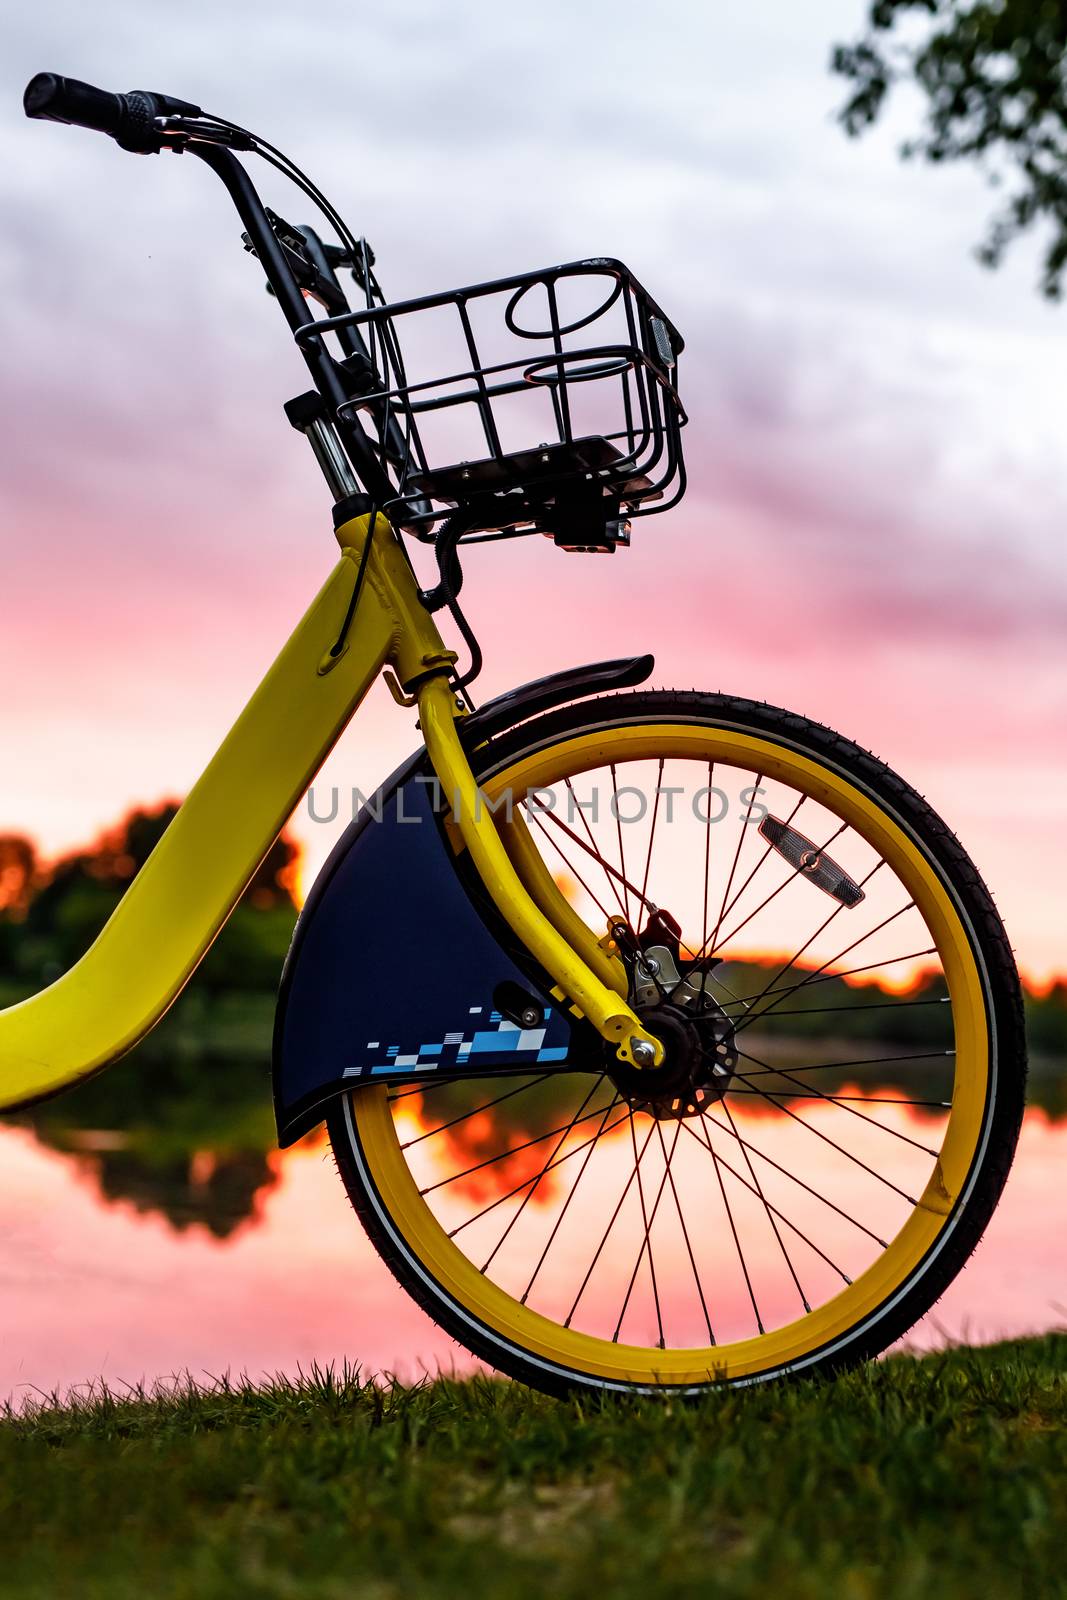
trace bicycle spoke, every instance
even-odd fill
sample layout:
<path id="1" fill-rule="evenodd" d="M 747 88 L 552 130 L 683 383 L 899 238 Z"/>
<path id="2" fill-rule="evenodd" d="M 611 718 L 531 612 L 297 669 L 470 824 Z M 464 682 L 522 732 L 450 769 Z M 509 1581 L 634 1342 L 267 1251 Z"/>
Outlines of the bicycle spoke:
<path id="1" fill-rule="evenodd" d="M 520 1153 L 558 1135 L 568 1124 L 561 1125 L 509 1149 L 439 1181 L 418 1192 L 424 1196 L 474 1173 L 480 1171 Z M 600 1107 L 581 1118 L 582 1122 L 600 1114 Z"/>
<path id="2" fill-rule="evenodd" d="M 858 937 L 835 957 L 829 959 L 816 969 L 811 976 L 813 978 L 838 962 L 846 955 L 915 906 L 915 902 L 911 900 L 874 927 Z M 777 976 L 782 976 L 795 962 L 799 957 L 845 907 L 839 906 L 811 937 Z M 771 1004 L 755 1011 L 749 1010 L 741 1026 L 746 1028 L 773 1009 L 776 1003 Z M 866 884 L 885 862 L 880 861 L 860 883 Z M 754 997 L 753 1004 L 765 997 L 765 993 Z M 809 979 L 798 984 L 797 988 L 804 988 Z"/>
<path id="3" fill-rule="evenodd" d="M 864 966 L 850 966 L 842 973 L 826 973 L 817 979 L 813 972 L 822 973 L 821 966 L 794 984 L 788 984 L 782 989 L 760 989 L 760 998 L 765 998 L 769 995 L 796 995 L 798 989 L 806 989 L 810 983 L 813 988 L 818 984 L 832 984 L 847 978 L 856 978 L 861 973 L 871 973 L 882 970 L 887 966 L 899 966 L 903 962 L 919 962 L 926 955 L 937 955 L 937 949 L 932 943 L 928 950 L 910 950 L 908 955 L 894 955 L 883 962 L 869 962 Z M 756 995 L 748 995 L 741 999 L 741 1005 L 751 1006 Z M 779 1016 L 790 1016 L 786 1011 L 779 1011 Z"/>
<path id="4" fill-rule="evenodd" d="M 451 1238 L 518 1194 L 533 1181 L 532 1177 L 522 1181 L 510 1190 L 495 1199 L 451 1230 L 447 1236 Z M 627 1113 L 623 1112 L 621 1116 L 607 1128 L 602 1128 L 595 1134 L 561 1155 L 553 1162 L 549 1170 L 554 1170 L 589 1146 L 595 1143 L 602 1135 L 610 1133 L 625 1121 Z"/>
<path id="5" fill-rule="evenodd" d="M 618 793 L 615 763 L 611 763 L 609 768 L 611 775 L 615 818 L 619 852 L 619 878 L 624 886 L 624 898 L 625 906 L 624 913 L 627 923 L 631 922 L 629 907 L 629 895 L 626 876 L 626 867 L 622 832 L 621 813 L 618 801 Z"/>
<path id="6" fill-rule="evenodd" d="M 759 1334 L 763 1334 L 765 1329 L 759 1310 L 747 1264 L 742 1250 L 733 1215 L 719 1166 L 719 1157 L 712 1147 L 703 1116 L 698 1120 L 704 1137 L 704 1143 L 712 1159 L 714 1169 L 725 1211 L 758 1329 Z M 684 1119 L 680 1124 L 700 1143 L 699 1139 Z"/>
<path id="7" fill-rule="evenodd" d="M 594 1153 L 597 1141 L 604 1130 L 604 1125 L 615 1106 L 619 1104 L 620 1096 L 616 1093 L 605 1110 L 601 1126 L 592 1139 L 586 1142 L 588 1148 L 577 1177 L 569 1191 L 527 1285 L 520 1299 L 521 1303 L 525 1304 L 571 1203 Z M 626 1118 L 621 1117 L 616 1126 Z"/>
<path id="8" fill-rule="evenodd" d="M 766 988 L 756 996 L 734 998 L 748 1009 L 755 999 L 778 994 L 784 997 L 805 986 L 844 980 L 868 971 L 881 970 L 888 966 L 939 954 L 934 946 L 922 950 L 908 953 L 897 957 L 880 960 L 840 972 L 831 972 L 815 977 L 815 972 L 823 973 L 823 968 L 817 969 L 796 983 L 788 985 L 780 989 Z M 779 1016 L 791 1013 L 779 1012 Z"/>
<path id="9" fill-rule="evenodd" d="M 637 1156 L 636 1141 L 633 1119 L 631 1114 L 630 1126 L 644 1230 L 643 1237 L 611 1341 L 617 1343 L 625 1315 L 645 1252 L 647 1251 L 659 1334 L 658 1348 L 665 1348 L 661 1311 L 651 1243 L 651 1231 L 666 1184 L 669 1166 L 666 1167 L 650 1214 L 646 1210 L 640 1160 Z M 676 1130 L 671 1156 L 677 1143 L 680 1130 Z M 658 1127 L 658 1119 L 653 1119 Z"/>
<path id="10" fill-rule="evenodd" d="M 653 812 L 650 827 L 648 845 L 641 891 L 641 900 L 646 903 L 645 898 L 648 885 L 655 833 L 657 822 L 661 788 L 664 769 L 664 759 L 660 758 L 659 762 Z"/>
<path id="11" fill-rule="evenodd" d="M 406 1150 L 438 1134 L 456 1126 L 473 1116 L 490 1109 L 548 1080 L 551 1074 L 543 1074 L 503 1094 L 488 1102 L 480 1104 L 442 1124 L 401 1143 L 401 1149 Z"/>
<path id="12" fill-rule="evenodd" d="M 735 907 L 764 863 L 774 852 L 774 845 L 767 843 L 763 852 L 741 886 L 725 908 L 720 919 L 720 923 Z M 801 869 L 796 867 L 778 888 L 771 894 L 729 935 L 715 942 L 725 944 L 735 936 L 737 932 L 756 916 L 792 879 L 800 874 Z M 807 797 L 802 795 L 786 819 L 786 827 L 790 826 Z M 712 955 L 715 946 L 707 953 Z M 844 830 L 845 824 L 837 833 Z"/>
<path id="13" fill-rule="evenodd" d="M 745 1162 L 780 1248 L 806 1313 L 810 1313 L 811 1308 L 779 1230 L 774 1217 L 773 1208 L 769 1205 L 754 1169 L 748 1152 L 742 1141 L 741 1147 Z M 736 1134 L 736 1128 L 731 1110 L 723 1099 L 721 1104 L 732 1129 Z"/>
<path id="14" fill-rule="evenodd" d="M 701 1281 L 673 1174 L 671 1163 L 677 1138 L 672 1146 L 671 1159 L 667 1156 L 666 1145 L 663 1135 L 661 1122 L 657 1118 L 656 1127 L 674 1202 L 706 1325 L 710 1344 L 714 1345 L 716 1341 Z"/>
<path id="15" fill-rule="evenodd" d="M 802 867 L 793 867 L 792 871 L 777 887 L 773 894 L 769 894 L 763 902 L 745 918 L 744 922 L 738 922 L 736 928 L 731 928 L 727 937 L 722 939 L 723 944 L 727 944 L 739 934 L 746 923 L 752 922 L 752 918 L 757 916 L 765 906 L 769 906 L 777 894 L 779 894 L 799 877 L 804 873 Z M 845 908 L 842 904 L 837 904 L 830 913 L 829 917 L 825 918 L 825 922 L 821 922 L 809 939 L 805 940 L 796 953 L 775 975 L 771 982 L 775 982 L 785 973 L 790 970 L 791 966 L 800 959 L 801 955 L 805 954 L 805 950 L 814 943 L 821 933 L 827 930 L 835 917 L 839 917 Z M 819 854 L 828 849 L 835 839 L 840 837 L 848 826 L 848 822 L 841 822 L 841 825 L 835 834 L 831 834 L 824 845 L 819 846 Z M 877 866 L 873 866 L 866 878 L 861 878 L 861 889 L 873 876 L 877 871 L 885 862 L 878 861 Z M 753 995 L 751 1005 L 755 1005 L 764 995 Z"/>
<path id="16" fill-rule="evenodd" d="M 603 1250 L 631 1186 L 636 1172 L 636 1167 L 631 1171 L 625 1185 L 572 1305 L 563 1325 L 568 1328 Z M 641 1151 L 642 1156 L 653 1131 L 651 1126 Z M 620 1122 L 633 1117 L 628 1106 L 626 1116 L 619 1118 Z"/>
<path id="17" fill-rule="evenodd" d="M 608 910 L 549 832 L 538 812 L 528 810 L 527 814 L 546 838 L 566 868 L 585 891 L 609 924 L 614 920 L 614 914 Z M 581 846 L 583 841 L 577 839 L 574 841 Z M 564 824 L 558 824 L 567 832 Z"/>
<path id="18" fill-rule="evenodd" d="M 709 888 L 710 870 L 711 822 L 711 794 L 713 786 L 714 762 L 708 761 L 708 782 L 707 786 L 708 802 L 706 810 L 704 837 L 704 865 L 702 907 L 701 940 L 699 951 L 702 954 L 707 945 L 708 937 Z"/>
<path id="19" fill-rule="evenodd" d="M 834 1270 L 848 1286 L 853 1280 L 794 1223 L 778 1208 L 768 1203 L 775 1215 L 800 1238 Z M 723 1155 L 716 1158 L 729 1173 L 751 1193 L 756 1193 L 752 1186 L 730 1164 Z M 716 1156 L 705 1128 L 705 1137 L 708 1149 Z M 718 1123 L 711 1124 L 721 1131 L 727 1131 Z M 703 1128 L 708 1119 L 702 1115 L 700 1121 Z M 686 1122 L 687 1131 L 691 1131 Z"/>
<path id="20" fill-rule="evenodd" d="M 826 1196 L 761 1150 L 739 1133 L 731 1123 L 731 1127 L 723 1127 L 723 1131 L 729 1133 L 744 1147 L 840 1216 L 851 1223 L 884 1249 L 888 1247 L 887 1242 L 881 1238 L 857 1219 L 853 1214 L 844 1210 Z"/>
<path id="21" fill-rule="evenodd" d="M 757 1088 L 755 1092 L 774 1106 L 777 1110 L 798 1122 L 800 1126 L 836 1150 L 842 1155 L 909 1202 L 913 1207 L 918 1205 L 918 1200 L 906 1192 L 820 1130 L 784 1105 L 779 1104 L 765 1091 Z"/>
<path id="22" fill-rule="evenodd" d="M 867 1003 L 856 1005 L 835 1005 L 820 1007 L 802 1007 L 789 1010 L 776 1010 L 776 1017 L 793 1016 L 816 1016 L 832 1013 L 848 1013 L 853 1016 L 866 1012 L 886 1010 L 896 1011 L 916 1007 L 926 1007 L 950 1004 L 950 996 L 942 996 L 931 999 L 922 1000 Z M 752 1003 L 736 995 L 730 996 L 746 1007 Z"/>
<path id="23" fill-rule="evenodd" d="M 877 1119 L 867 1116 L 850 1105 L 844 1104 L 843 1108 L 851 1115 L 856 1117 L 870 1125 L 890 1134 L 935 1159 L 939 1153 L 928 1148 L 904 1133 L 880 1123 Z M 804 1089 L 810 1089 L 810 1096 L 831 1103 L 833 1097 L 820 1090 L 814 1085 L 808 1085 L 795 1078 L 785 1069 L 768 1068 L 768 1064 L 760 1059 L 741 1051 L 742 1058 L 753 1062 L 756 1066 Z M 777 1098 L 781 1092 L 769 1091 L 758 1091 L 770 1098 Z"/>
<path id="24" fill-rule="evenodd" d="M 704 959 L 706 952 L 714 949 L 729 895 L 732 886 L 745 836 L 745 830 L 749 823 L 755 799 L 755 792 L 759 787 L 763 774 L 757 774 L 744 820 L 741 826 L 737 845 L 724 891 L 719 913 L 710 940 L 705 943 L 698 955 L 698 960 Z M 710 795 L 709 797 L 709 814 L 710 812 Z"/>
<path id="25" fill-rule="evenodd" d="M 553 812 L 546 809 L 543 813 L 544 817 L 588 855 L 595 860 L 607 876 L 615 883 L 621 884 L 628 895 L 632 894 L 637 902 L 645 905 L 650 912 L 656 909 L 652 901 L 642 896 L 637 887 L 606 859 L 597 848 L 586 843 L 565 823 Z M 622 902 L 616 888 L 615 892 L 624 918 L 626 914 L 622 907 Z M 529 814 L 540 821 L 540 814 L 535 810 Z M 547 834 L 547 830 L 541 822 L 542 831 Z M 610 921 L 614 920 L 606 911 Z M 603 910 L 598 900 L 597 905 Z M 559 854 L 559 846 L 555 846 Z"/>
<path id="26" fill-rule="evenodd" d="M 794 1094 L 783 1094 L 783 1098 L 794 1099 L 828 1099 L 834 1102 L 854 1102 L 864 1104 L 873 1103 L 928 1108 L 951 1109 L 951 1101 L 910 1099 L 896 1096 L 852 1095 L 842 1095 L 836 1094 L 820 1095 L 808 1092 L 798 1092 Z M 761 1093 L 758 1089 L 739 1089 L 732 1083 L 729 1091 L 731 1095 L 743 1094 L 752 1096 Z"/>
<path id="27" fill-rule="evenodd" d="M 485 1273 L 519 1219 L 572 1130 L 578 1123 L 589 1102 L 598 1091 L 604 1080 L 605 1075 L 601 1073 L 553 1148 L 548 1160 L 542 1168 L 509 1221 L 494 1248 L 480 1270 Z"/>
<path id="28" fill-rule="evenodd" d="M 729 944 L 743 928 L 753 921 L 758 914 L 791 884 L 803 875 L 803 869 L 798 866 L 792 870 L 782 882 L 750 913 L 739 923 L 732 928 L 729 934 L 717 939 L 707 954 L 711 955 L 719 945 Z M 820 855 L 832 845 L 848 827 L 848 823 L 843 823 L 817 851 Z M 833 916 L 845 907 L 839 905 Z"/>
<path id="29" fill-rule="evenodd" d="M 457 1077 L 446 1074 L 432 1081 L 428 1081 L 420 1083 L 414 1087 L 406 1089 L 388 1095 L 389 1102 L 391 1103 L 416 1095 L 422 1095 L 454 1085 L 458 1082 L 468 1081 L 470 1077 Z"/>
<path id="30" fill-rule="evenodd" d="M 789 1070 L 795 1073 L 883 1064 L 922 1061 L 956 1056 L 955 1049 L 941 1049 L 936 1051 L 928 1051 L 871 1058 L 858 1058 L 794 1066 Z M 779 1069 L 764 1064 L 754 1071 L 735 1074 L 735 1077 L 746 1079 L 769 1075 L 782 1076 Z M 757 1060 L 743 1052 L 739 1052 L 745 1059 Z"/>
<path id="31" fill-rule="evenodd" d="M 720 988 L 724 990 L 728 997 L 738 1003 L 747 1008 L 748 1004 L 743 998 L 739 996 L 719 977 L 713 971 L 708 974 L 710 981 Z"/>
<path id="32" fill-rule="evenodd" d="M 589 821 L 573 787 L 571 779 L 567 778 L 564 782 L 572 803 L 572 815 L 575 810 L 588 838 L 588 846 L 551 812 L 546 813 L 557 821 L 578 846 L 590 853 L 606 872 L 621 913 L 625 916 L 625 908 L 614 877 L 609 873 L 607 864 L 598 848 Z"/>

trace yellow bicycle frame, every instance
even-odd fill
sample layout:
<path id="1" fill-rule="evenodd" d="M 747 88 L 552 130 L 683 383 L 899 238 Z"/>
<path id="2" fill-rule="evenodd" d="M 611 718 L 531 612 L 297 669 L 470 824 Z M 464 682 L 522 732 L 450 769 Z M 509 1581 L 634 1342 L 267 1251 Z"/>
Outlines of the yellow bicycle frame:
<path id="1" fill-rule="evenodd" d="M 536 855 L 512 826 L 506 848 L 489 809 L 483 805 L 455 724 L 462 712 L 449 679 L 455 659 L 419 598 L 415 577 L 391 526 L 380 516 L 353 518 L 338 529 L 341 559 L 95 942 L 69 972 L 40 993 L 0 1013 L 0 1109 L 9 1109 L 54 1094 L 117 1059 L 148 1033 L 180 992 L 224 924 L 245 887 L 379 673 L 391 666 L 404 690 L 416 697 L 427 751 L 464 843 L 489 894 L 519 939 L 555 981 L 562 995 L 633 1063 L 632 1044 L 652 1045 L 652 1064 L 662 1061 L 662 1045 L 644 1030 L 625 998 L 617 967 L 571 910 Z M 345 623 L 368 536 L 370 545 L 356 619 L 346 632 Z"/>

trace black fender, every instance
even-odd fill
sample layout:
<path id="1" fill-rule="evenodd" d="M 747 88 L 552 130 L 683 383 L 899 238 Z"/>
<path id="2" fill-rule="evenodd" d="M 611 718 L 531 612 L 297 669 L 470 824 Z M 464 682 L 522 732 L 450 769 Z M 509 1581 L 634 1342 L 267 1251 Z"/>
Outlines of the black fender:
<path id="1" fill-rule="evenodd" d="M 575 700 L 606 691 L 635 686 L 646 681 L 654 669 L 655 661 L 651 654 L 624 658 L 569 669 L 538 679 L 502 694 L 479 709 L 460 725 L 465 745 L 476 745 L 532 716 Z"/>
<path id="2" fill-rule="evenodd" d="M 515 941 L 465 863 L 460 861 L 443 826 L 436 783 L 424 748 L 414 753 L 363 806 L 333 850 L 306 898 L 283 970 L 274 1029 L 272 1079 L 279 1145 L 288 1146 L 322 1120 L 329 1102 L 361 1081 L 419 1081 L 445 1074 L 467 1077 L 480 1073 L 570 1070 L 589 1057 L 591 1031 L 552 1001 L 547 980 Z M 645 681 L 655 665 L 651 655 L 571 669 L 511 691 L 463 719 L 463 736 L 468 748 L 481 748 L 528 717 L 575 699 Z M 518 991 L 529 996 L 531 1009 L 542 1013 L 536 1026 L 524 1027 L 498 1008 Z"/>

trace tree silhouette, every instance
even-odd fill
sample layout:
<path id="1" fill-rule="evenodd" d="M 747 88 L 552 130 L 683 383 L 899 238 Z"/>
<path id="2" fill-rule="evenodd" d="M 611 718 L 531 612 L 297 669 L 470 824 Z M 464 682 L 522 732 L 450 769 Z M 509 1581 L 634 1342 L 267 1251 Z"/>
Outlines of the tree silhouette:
<path id="1" fill-rule="evenodd" d="M 99 882 L 124 887 L 141 869 L 178 812 L 178 802 L 169 799 L 150 809 L 134 808 L 115 827 L 105 830 L 92 845 L 60 859 L 48 874 L 49 882 L 64 880 L 74 875 L 85 875 Z M 298 846 L 284 833 L 272 845 L 246 888 L 243 901 L 261 909 L 294 904 L 295 879 L 299 858 Z M 0 873 L 3 867 L 3 858 L 0 854 Z"/>
<path id="2" fill-rule="evenodd" d="M 178 812 L 177 802 L 166 801 L 152 808 L 136 808 L 92 843 L 43 868 L 30 841 L 19 836 L 0 836 L 0 977 L 33 985 L 54 979 L 87 949 Z M 275 841 L 254 874 L 223 933 L 206 958 L 200 975 L 209 988 L 260 989 L 274 985 L 288 944 L 296 909 L 295 891 L 301 853 L 293 840 L 284 834 Z"/>
<path id="3" fill-rule="evenodd" d="M 0 913 L 18 917 L 26 911 L 35 889 L 39 870 L 36 848 L 31 840 L 24 835 L 0 835 Z"/>
<path id="4" fill-rule="evenodd" d="M 850 135 L 859 135 L 877 122 L 895 85 L 912 80 L 926 96 L 925 119 L 919 136 L 904 143 L 901 154 L 940 163 L 963 159 L 976 159 L 994 185 L 1012 181 L 1013 191 L 995 216 L 977 253 L 984 265 L 997 266 L 1014 238 L 1037 222 L 1050 224 L 1051 236 L 1043 262 L 1042 289 L 1049 298 L 1060 298 L 1067 261 L 1067 5 L 1058 0 L 878 0 L 869 7 L 867 31 L 859 41 L 833 49 L 832 69 L 850 80 L 853 90 L 838 116 Z"/>

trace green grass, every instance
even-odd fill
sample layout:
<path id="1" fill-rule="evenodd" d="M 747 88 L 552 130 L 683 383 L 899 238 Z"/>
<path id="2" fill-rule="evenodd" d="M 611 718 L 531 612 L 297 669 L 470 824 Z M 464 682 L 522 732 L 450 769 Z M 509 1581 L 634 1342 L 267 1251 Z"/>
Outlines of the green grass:
<path id="1" fill-rule="evenodd" d="M 494 1379 L 379 1388 L 353 1377 L 317 1374 L 301 1384 L 241 1385 L 119 1398 L 103 1393 L 76 1407 L 45 1406 L 0 1425 L 0 1594 L 6 1596 L 151 1597 L 459 1597 L 463 1600 L 595 1600 L 716 1595 L 795 1600 L 880 1596 L 1042 1597 L 1062 1593 L 1067 1517 L 1067 1336 L 1052 1336 L 979 1350 L 959 1349 L 924 1359 L 897 1357 L 825 1384 L 809 1381 L 711 1397 L 697 1404 L 550 1400 Z"/>

